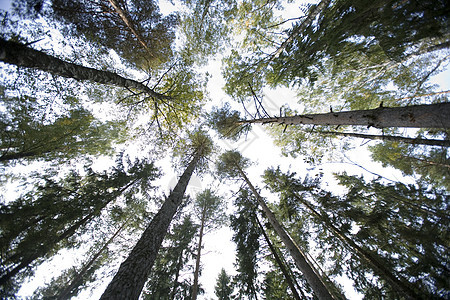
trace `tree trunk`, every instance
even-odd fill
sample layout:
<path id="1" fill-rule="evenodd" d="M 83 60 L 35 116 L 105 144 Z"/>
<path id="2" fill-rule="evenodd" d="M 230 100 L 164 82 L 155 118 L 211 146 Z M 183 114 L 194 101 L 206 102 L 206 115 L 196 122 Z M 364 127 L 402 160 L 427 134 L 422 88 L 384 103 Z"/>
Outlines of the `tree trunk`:
<path id="1" fill-rule="evenodd" d="M 265 203 L 257 191 L 240 167 L 236 165 L 237 168 L 240 174 L 254 194 L 258 202 L 272 226 L 283 242 L 294 260 L 296 265 L 303 274 L 316 295 L 320 299 L 333 299 L 333 298 L 318 272 L 308 262 L 305 256 L 295 242 L 291 238 L 278 221 L 275 216 Z"/>
<path id="2" fill-rule="evenodd" d="M 118 271 L 104 292 L 100 299 L 129 299 L 138 299 L 153 265 L 160 247 L 170 225 L 171 221 L 182 201 L 187 186 L 199 159 L 199 156 L 195 156 L 186 169 L 180 178 L 177 184 L 158 212 L 154 217 L 125 261 L 120 266 Z"/>
<path id="3" fill-rule="evenodd" d="M 354 137 L 367 139 L 378 140 L 396 141 L 404 143 L 418 145 L 416 144 L 436 146 L 450 147 L 450 140 L 425 139 L 417 138 L 410 138 L 398 136 L 384 135 L 375 135 L 356 133 L 342 132 L 318 131 L 318 133 L 330 135 L 338 135 L 348 137 Z"/>
<path id="4" fill-rule="evenodd" d="M 102 253 L 106 250 L 108 246 L 119 234 L 127 224 L 128 220 L 126 220 L 123 224 L 110 238 L 102 247 L 89 261 L 80 271 L 75 278 L 71 281 L 67 287 L 58 294 L 55 298 L 61 300 L 72 298 L 70 294 L 72 291 L 83 283 L 83 278 L 90 268 Z"/>
<path id="5" fill-rule="evenodd" d="M 200 260 L 201 254 L 202 242 L 204 227 L 206 215 L 206 206 L 205 204 L 202 210 L 201 225 L 199 236 L 199 239 L 197 251 L 196 264 L 194 274 L 194 280 L 192 292 L 192 300 L 196 300 L 197 299 L 198 287 L 198 281 L 200 266 Z"/>
<path id="6" fill-rule="evenodd" d="M 154 56 L 150 51 L 147 45 L 144 40 L 144 39 L 136 30 L 133 23 L 126 12 L 122 9 L 117 1 L 118 0 L 109 0 L 110 3 L 113 7 L 122 20 L 131 32 L 137 39 L 142 46 L 146 49 L 149 55 L 153 57 Z"/>
<path id="7" fill-rule="evenodd" d="M 164 100 L 169 100 L 172 98 L 156 92 L 140 82 L 130 79 L 125 78 L 115 73 L 107 71 L 103 71 L 87 67 L 64 61 L 60 59 L 46 54 L 40 51 L 30 48 L 26 45 L 20 43 L 8 41 L 0 38 L 0 61 L 22 67 L 38 69 L 55 75 L 82 81 L 87 80 L 98 83 L 133 89 L 143 92 L 154 98 Z"/>
<path id="8" fill-rule="evenodd" d="M 333 112 L 321 114 L 309 114 L 286 117 L 265 118 L 250 120 L 242 120 L 238 124 L 259 123 L 265 124 L 274 123 L 288 125 L 313 124 L 314 125 L 360 125 L 370 127 L 382 128 L 393 127 L 428 128 L 450 128 L 450 102 L 442 103 L 424 105 L 418 105 L 402 107 L 394 107 L 390 108 L 384 107 L 368 110 L 360 110 L 341 112 Z"/>
<path id="9" fill-rule="evenodd" d="M 255 216 L 255 218 L 259 226 L 268 245 L 273 255 L 275 260 L 283 274 L 288 285 L 291 290 L 293 295 L 295 299 L 300 300 L 301 300 L 300 296 L 297 291 L 294 285 L 292 278 L 278 254 L 270 239 L 266 233 L 264 228 L 259 220 L 257 216 Z"/>
<path id="10" fill-rule="evenodd" d="M 363 261 L 371 267 L 375 272 L 378 275 L 388 282 L 394 289 L 398 291 L 407 299 L 413 300 L 414 299 L 420 299 L 412 289 L 403 282 L 398 279 L 392 272 L 387 269 L 370 253 L 358 246 L 353 240 L 348 237 L 332 224 L 329 219 L 323 216 L 318 212 L 306 201 L 297 195 L 298 194 L 293 193 L 294 197 L 309 209 L 311 213 L 321 220 L 336 236 L 348 246 L 350 250 L 357 254 L 361 259 Z"/>

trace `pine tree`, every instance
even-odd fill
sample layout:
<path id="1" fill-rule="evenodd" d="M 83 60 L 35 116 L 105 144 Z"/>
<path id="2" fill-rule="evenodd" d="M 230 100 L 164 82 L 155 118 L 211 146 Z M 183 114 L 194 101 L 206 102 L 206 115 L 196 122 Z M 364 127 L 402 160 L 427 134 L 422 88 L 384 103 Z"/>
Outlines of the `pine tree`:
<path id="1" fill-rule="evenodd" d="M 220 272 L 216 281 L 215 289 L 215 293 L 218 298 L 218 300 L 227 300 L 232 299 L 231 297 L 233 292 L 233 288 L 231 282 L 231 276 L 227 275 L 226 271 L 222 267 L 221 272 Z"/>

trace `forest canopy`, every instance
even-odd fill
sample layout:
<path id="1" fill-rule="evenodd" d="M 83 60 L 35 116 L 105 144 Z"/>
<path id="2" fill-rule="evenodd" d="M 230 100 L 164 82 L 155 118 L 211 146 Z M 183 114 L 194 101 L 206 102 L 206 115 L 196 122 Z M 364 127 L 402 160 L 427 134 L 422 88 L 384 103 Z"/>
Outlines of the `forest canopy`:
<path id="1" fill-rule="evenodd" d="M 446 0 L 333 0 L 311 1 L 271 0 L 12 0 L 9 10 L 0 10 L 0 298 L 9 299 L 187 299 L 443 299 L 450 298 L 449 270 L 450 106 L 448 95 L 450 51 L 449 6 Z"/>

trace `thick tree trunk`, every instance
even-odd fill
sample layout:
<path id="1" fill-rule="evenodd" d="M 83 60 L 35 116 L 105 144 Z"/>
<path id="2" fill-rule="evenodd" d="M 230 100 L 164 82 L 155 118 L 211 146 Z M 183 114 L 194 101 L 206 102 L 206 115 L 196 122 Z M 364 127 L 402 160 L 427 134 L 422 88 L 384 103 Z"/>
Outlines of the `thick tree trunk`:
<path id="1" fill-rule="evenodd" d="M 201 226 L 199 235 L 199 239 L 197 251 L 196 264 L 194 274 L 194 281 L 192 291 L 192 300 L 196 300 L 197 299 L 198 289 L 198 280 L 200 268 L 200 261 L 201 255 L 202 241 L 204 229 L 205 220 L 206 216 L 206 205 L 202 208 Z"/>
<path id="2" fill-rule="evenodd" d="M 88 271 L 102 253 L 106 250 L 108 246 L 120 233 L 126 225 L 128 220 L 123 223 L 121 227 L 117 229 L 115 233 L 110 238 L 102 247 L 89 261 L 80 271 L 74 279 L 69 283 L 67 287 L 58 294 L 55 298 L 61 300 L 67 299 L 71 298 L 71 292 L 83 283 L 83 278 Z"/>
<path id="3" fill-rule="evenodd" d="M 381 107 L 369 110 L 360 110 L 341 112 L 333 112 L 321 114 L 309 114 L 286 117 L 265 118 L 250 120 L 243 120 L 238 124 L 257 123 L 263 123 L 261 124 L 274 123 L 288 125 L 313 124 L 314 125 L 360 125 L 370 127 L 382 128 L 393 127 L 428 128 L 450 128 L 450 102 L 442 103 L 401 107 Z"/>
<path id="4" fill-rule="evenodd" d="M 40 51 L 30 48 L 23 44 L 4 40 L 0 37 L 0 61 L 22 67 L 38 69 L 56 75 L 68 78 L 72 78 L 80 81 L 87 80 L 98 83 L 133 89 L 143 92 L 154 98 L 159 99 L 170 100 L 171 98 L 156 92 L 140 82 L 130 79 L 125 78 L 115 73 L 107 71 L 103 71 L 67 62 L 55 57 L 46 54 Z"/>
<path id="5" fill-rule="evenodd" d="M 293 279 L 287 269 L 282 260 L 279 256 L 277 252 L 260 221 L 259 220 L 257 216 L 255 216 L 255 218 L 257 222 L 270 249 L 273 255 L 275 260 L 283 274 L 288 285 L 295 299 L 300 300 L 301 300 L 300 296 L 297 291 L 294 285 L 293 280 Z"/>
<path id="6" fill-rule="evenodd" d="M 333 299 L 333 298 L 318 272 L 308 262 L 305 255 L 302 252 L 298 246 L 292 239 L 284 229 L 270 209 L 267 206 L 255 188 L 251 183 L 243 171 L 236 165 L 242 179 L 244 179 L 247 184 L 252 191 L 270 223 L 283 242 L 294 260 L 296 265 L 303 274 L 317 297 L 320 299 Z"/>
<path id="7" fill-rule="evenodd" d="M 125 261 L 120 266 L 118 271 L 104 292 L 100 299 L 126 299 L 130 300 L 134 299 L 138 299 L 154 263 L 159 249 L 166 234 L 173 217 L 181 203 L 187 186 L 198 161 L 200 157 L 196 156 L 190 163 L 180 178 L 177 184 L 158 212 L 154 217 Z"/>
<path id="8" fill-rule="evenodd" d="M 406 284 L 398 279 L 394 274 L 378 261 L 378 259 L 374 258 L 372 254 L 363 249 L 359 246 L 351 239 L 348 237 L 332 224 L 328 218 L 324 217 L 318 212 L 306 201 L 297 195 L 293 194 L 295 198 L 309 209 L 313 215 L 314 215 L 319 219 L 342 241 L 348 246 L 350 250 L 357 254 L 361 260 L 371 267 L 377 275 L 378 275 L 388 282 L 394 289 L 398 291 L 407 299 L 413 300 L 414 299 L 420 299 L 412 289 Z"/>
<path id="9" fill-rule="evenodd" d="M 418 144 L 424 145 L 437 146 L 450 147 L 450 140 L 423 139 L 419 138 L 408 138 L 399 136 L 383 135 L 375 135 L 356 133 L 342 132 L 318 131 L 318 133 L 330 135 L 338 135 L 348 137 L 354 137 L 367 139 L 378 140 L 396 141 L 404 143 L 417 145 Z"/>

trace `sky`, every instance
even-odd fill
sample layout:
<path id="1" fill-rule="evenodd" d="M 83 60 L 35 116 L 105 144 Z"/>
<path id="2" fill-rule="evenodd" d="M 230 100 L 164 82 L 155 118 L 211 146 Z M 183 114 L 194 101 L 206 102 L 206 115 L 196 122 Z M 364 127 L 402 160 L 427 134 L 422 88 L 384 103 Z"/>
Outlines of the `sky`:
<path id="1" fill-rule="evenodd" d="M 329 162 L 314 168 L 303 162 L 301 157 L 295 159 L 282 156 L 279 148 L 273 145 L 272 140 L 266 133 L 262 125 L 255 125 L 246 138 L 236 143 L 225 141 L 216 141 L 222 150 L 239 150 L 243 156 L 249 158 L 254 164 L 247 169 L 248 177 L 260 188 L 264 188 L 260 177 L 267 168 L 280 166 L 283 171 L 295 171 L 303 176 L 307 174 L 313 175 L 321 170 L 325 173 L 323 181 L 327 183 L 331 191 L 338 192 L 332 173 L 345 171 L 350 174 L 364 175 L 370 178 L 374 176 L 356 166 L 349 164 L 337 162 Z M 209 299 L 214 298 L 214 287 L 216 279 L 221 269 L 225 268 L 228 274 L 235 274 L 233 265 L 235 261 L 235 246 L 231 240 L 232 234 L 230 228 L 225 227 L 207 234 L 204 239 L 204 248 L 202 258 L 203 270 L 200 281 L 206 291 L 205 295 L 200 295 L 198 299 Z M 398 170 L 390 169 L 383 169 L 380 164 L 373 162 L 362 141 L 355 144 L 355 149 L 348 153 L 349 158 L 373 172 L 382 174 L 393 180 L 407 181 L 411 179 L 404 178 Z M 213 105 L 220 105 L 225 102 L 229 102 L 238 107 L 222 90 L 224 83 L 220 68 L 220 57 L 218 57 L 207 66 L 208 71 L 212 76 L 209 82 L 208 87 L 212 100 L 206 107 L 207 110 Z M 263 99 L 263 104 L 270 114 L 277 114 L 281 105 L 285 104 L 296 105 L 296 96 L 294 92 L 285 88 L 274 90 L 266 90 Z M 48 280 L 51 275 L 51 266 L 57 266 L 67 262 L 68 258 L 62 255 L 57 255 L 55 259 L 38 270 L 35 276 L 36 281 L 25 286 L 21 292 L 23 296 L 29 295 L 31 289 L 38 282 Z M 170 160 L 159 162 L 165 173 L 158 183 L 161 187 L 161 191 L 167 194 L 177 181 L 177 175 L 170 166 Z M 209 177 L 201 178 L 194 175 L 189 184 L 188 191 L 193 197 L 199 191 L 210 186 L 212 183 Z M 76 299 L 98 299 L 110 280 L 106 278 L 103 283 L 96 287 L 93 293 L 87 291 L 80 294 Z M 441 91 L 450 90 L 450 78 L 448 70 L 432 79 L 441 86 Z M 214 181 L 214 187 L 225 194 L 231 204 L 232 200 L 228 197 L 236 186 L 225 182 L 218 183 Z M 345 289 L 346 295 L 349 299 L 362 299 L 361 295 L 356 294 L 354 290 L 347 284 Z M 261 194 L 270 201 L 276 201 L 276 195 L 272 195 L 263 189 Z M 0 8 L 8 7 L 8 1 L 0 0 Z M 291 14 L 295 15 L 295 10 L 290 10 Z M 233 211 L 230 204 L 229 213 Z M 346 284 L 343 278 L 342 283 Z"/>

